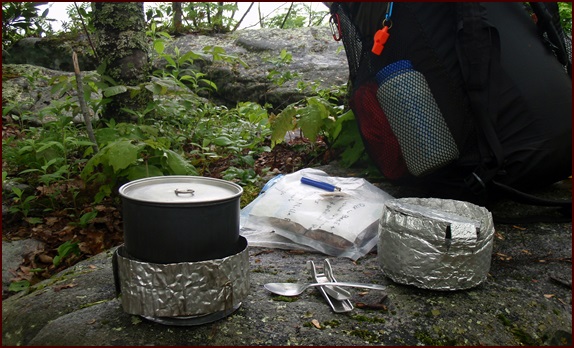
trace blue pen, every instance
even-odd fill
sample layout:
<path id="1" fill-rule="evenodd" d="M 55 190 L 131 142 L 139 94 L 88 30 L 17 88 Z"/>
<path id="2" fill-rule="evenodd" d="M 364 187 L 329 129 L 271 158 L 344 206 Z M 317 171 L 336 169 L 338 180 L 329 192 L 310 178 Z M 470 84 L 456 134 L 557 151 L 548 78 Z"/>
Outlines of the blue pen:
<path id="1" fill-rule="evenodd" d="M 301 183 L 305 184 L 319 188 L 324 189 L 324 190 L 333 192 L 334 191 L 341 191 L 341 188 L 328 183 L 313 180 L 305 177 L 301 177 Z"/>

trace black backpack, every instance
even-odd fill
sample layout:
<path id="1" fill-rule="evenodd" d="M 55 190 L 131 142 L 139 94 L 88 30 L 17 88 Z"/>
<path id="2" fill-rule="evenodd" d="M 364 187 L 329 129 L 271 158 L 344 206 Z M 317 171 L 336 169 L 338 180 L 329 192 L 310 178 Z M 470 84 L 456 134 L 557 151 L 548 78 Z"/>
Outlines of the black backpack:
<path id="1" fill-rule="evenodd" d="M 553 3 L 532 3 L 528 9 L 524 3 L 402 3 L 331 3 L 331 23 L 335 39 L 342 39 L 349 64 L 350 106 L 355 115 L 366 150 L 383 175 L 394 183 L 424 186 L 431 196 L 465 200 L 484 205 L 503 192 L 525 203 L 559 207 L 571 221 L 571 200 L 566 202 L 541 199 L 526 193 L 531 188 L 546 186 L 569 177 L 572 171 L 572 135 L 571 37 L 567 39 L 561 27 L 557 4 Z"/>

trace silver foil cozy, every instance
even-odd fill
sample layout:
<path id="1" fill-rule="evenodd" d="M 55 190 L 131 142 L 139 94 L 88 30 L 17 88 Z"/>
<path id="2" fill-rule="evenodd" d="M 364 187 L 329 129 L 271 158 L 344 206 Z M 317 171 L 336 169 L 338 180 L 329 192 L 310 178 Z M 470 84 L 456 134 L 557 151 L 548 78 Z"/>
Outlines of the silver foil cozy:
<path id="1" fill-rule="evenodd" d="M 240 236 L 240 241 L 244 246 L 240 252 L 224 258 L 197 262 L 186 262 L 162 264 L 144 262 L 132 259 L 126 252 L 123 245 L 116 250 L 118 279 L 122 306 L 125 312 L 152 318 L 163 317 L 190 318 L 218 313 L 224 313 L 229 314 L 238 308 L 249 292 L 249 260 L 247 240 Z"/>
<path id="2" fill-rule="evenodd" d="M 454 290 L 467 289 L 478 285 L 485 280 L 490 269 L 494 227 L 491 213 L 485 208 L 467 202 L 433 198 L 402 198 L 386 201 L 379 224 L 378 257 L 381 271 L 395 282 L 432 290 Z"/>

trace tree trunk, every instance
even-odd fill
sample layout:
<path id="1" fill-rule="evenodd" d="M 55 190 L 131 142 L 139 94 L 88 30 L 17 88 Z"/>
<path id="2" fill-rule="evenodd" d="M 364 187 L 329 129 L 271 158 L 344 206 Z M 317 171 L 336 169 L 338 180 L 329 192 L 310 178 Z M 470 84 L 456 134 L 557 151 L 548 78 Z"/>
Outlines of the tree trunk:
<path id="1" fill-rule="evenodd" d="M 259 1 L 258 5 L 258 9 L 259 23 L 261 28 L 263 28 L 265 27 L 264 22 L 264 18 L 261 11 L 261 6 Z"/>
<path id="2" fill-rule="evenodd" d="M 149 46 L 145 33 L 145 22 L 143 2 L 95 2 L 94 7 L 94 25 L 96 29 L 98 51 L 100 62 L 105 64 L 104 75 L 111 77 L 117 85 L 130 86 L 137 86 L 150 80 L 151 65 L 148 54 Z M 105 105 L 102 116 L 106 119 L 114 119 L 118 122 L 132 122 L 137 121 L 138 116 L 127 112 L 121 109 L 129 109 L 137 113 L 144 110 L 153 97 L 148 90 L 140 86 L 140 92 L 132 98 L 129 91 L 112 96 L 112 101 Z"/>
<path id="3" fill-rule="evenodd" d="M 174 34 L 179 36 L 182 32 L 182 9 L 181 2 L 172 2 L 173 11 L 174 17 Z"/>
<path id="4" fill-rule="evenodd" d="M 215 16 L 214 16 L 212 25 L 215 32 L 222 32 L 226 30 L 223 26 L 223 9 L 224 3 L 222 2 L 217 2 L 217 7 Z"/>

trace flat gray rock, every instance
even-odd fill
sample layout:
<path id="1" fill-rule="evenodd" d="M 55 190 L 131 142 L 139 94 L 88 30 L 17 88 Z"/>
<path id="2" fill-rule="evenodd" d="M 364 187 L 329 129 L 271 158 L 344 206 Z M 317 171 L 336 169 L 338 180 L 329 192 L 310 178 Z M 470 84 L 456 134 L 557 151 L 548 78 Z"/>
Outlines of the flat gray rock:
<path id="1" fill-rule="evenodd" d="M 15 275 L 15 273 L 21 265 L 23 259 L 29 254 L 39 249 L 43 248 L 43 243 L 39 241 L 31 239 L 26 239 L 24 240 L 20 240 L 8 242 L 2 240 L 2 287 L 3 299 L 8 293 L 8 287 Z"/>

